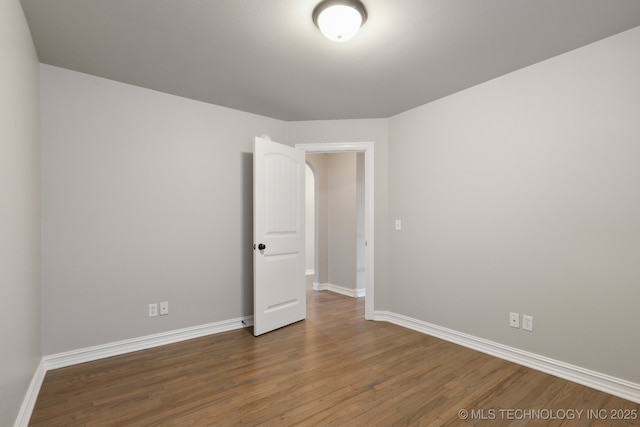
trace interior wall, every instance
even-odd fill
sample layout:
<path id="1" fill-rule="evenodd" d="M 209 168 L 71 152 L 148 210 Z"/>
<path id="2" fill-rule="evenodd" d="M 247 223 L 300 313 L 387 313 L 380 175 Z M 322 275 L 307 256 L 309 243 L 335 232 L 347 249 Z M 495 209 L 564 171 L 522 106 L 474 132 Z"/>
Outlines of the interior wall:
<path id="1" fill-rule="evenodd" d="M 42 120 L 44 353 L 50 354 L 249 315 L 253 314 L 252 187 L 252 156 L 254 135 L 269 134 L 274 141 L 286 141 L 286 124 L 280 121 L 199 102 L 54 67 L 41 65 Z M 169 315 L 149 318 L 147 311 L 148 304 L 169 301 Z"/>
<path id="2" fill-rule="evenodd" d="M 37 56 L 19 0 L 0 1 L 0 121 L 0 344 L 0 426 L 13 426 L 32 378 L 42 356 L 40 265 L 40 175 L 38 118 L 39 108 L 39 68 Z"/>
<path id="3" fill-rule="evenodd" d="M 305 260 L 305 268 L 307 274 L 315 270 L 315 181 L 314 174 L 307 163 L 305 166 Z"/>
<path id="4" fill-rule="evenodd" d="M 356 260 L 357 217 L 356 168 L 356 153 L 327 154 L 327 178 L 328 184 L 327 188 L 328 218 L 327 230 L 328 236 L 328 283 L 350 289 L 356 289 Z"/>
<path id="5" fill-rule="evenodd" d="M 328 216 L 327 183 L 328 179 L 327 166 L 327 155 L 323 154 L 306 154 L 306 159 L 312 166 L 315 172 L 315 187 L 316 195 L 315 208 L 316 212 L 314 235 L 315 244 L 314 263 L 315 267 L 314 278 L 314 284 L 321 284 L 328 283 L 328 222 L 327 224 Z"/>
<path id="6" fill-rule="evenodd" d="M 402 220 L 403 230 L 390 232 L 390 311 L 635 382 L 640 383 L 637 356 L 640 352 L 637 327 L 640 323 L 640 262 L 640 167 L 640 27 L 390 118 L 390 215 Z M 534 333 L 508 327 L 508 312 L 534 315 Z"/>
<path id="7" fill-rule="evenodd" d="M 356 153 L 356 242 L 356 289 L 366 289 L 366 243 L 365 220 L 365 157 L 364 153 Z"/>
<path id="8" fill-rule="evenodd" d="M 364 119 L 362 120 L 336 120 L 291 122 L 287 124 L 289 145 L 294 145 L 300 143 L 365 142 L 374 142 L 374 204 L 375 252 L 374 256 L 375 310 L 387 310 L 388 263 L 388 237 L 389 227 L 388 204 L 388 147 L 389 131 L 387 119 Z"/>

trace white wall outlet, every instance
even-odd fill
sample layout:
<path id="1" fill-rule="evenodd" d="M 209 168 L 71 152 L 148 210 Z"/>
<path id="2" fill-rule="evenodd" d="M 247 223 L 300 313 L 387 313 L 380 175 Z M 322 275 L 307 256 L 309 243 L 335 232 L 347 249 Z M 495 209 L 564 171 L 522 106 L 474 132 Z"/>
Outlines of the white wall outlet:
<path id="1" fill-rule="evenodd" d="M 158 316 L 158 305 L 154 303 L 155 304 L 149 304 L 148 307 L 148 315 L 149 317 L 153 317 Z"/>
<path id="2" fill-rule="evenodd" d="M 533 332 L 533 316 L 532 316 L 524 314 L 522 316 L 522 329 Z"/>
<path id="3" fill-rule="evenodd" d="M 400 219 L 396 219 L 395 222 L 395 230 L 399 231 L 400 230 L 402 229 L 402 221 Z"/>
<path id="4" fill-rule="evenodd" d="M 520 315 L 517 313 L 510 312 L 510 318 L 509 325 L 514 328 L 520 328 Z"/>
<path id="5" fill-rule="evenodd" d="M 168 302 L 161 302 L 160 305 L 160 315 L 168 315 L 169 311 L 169 309 Z"/>

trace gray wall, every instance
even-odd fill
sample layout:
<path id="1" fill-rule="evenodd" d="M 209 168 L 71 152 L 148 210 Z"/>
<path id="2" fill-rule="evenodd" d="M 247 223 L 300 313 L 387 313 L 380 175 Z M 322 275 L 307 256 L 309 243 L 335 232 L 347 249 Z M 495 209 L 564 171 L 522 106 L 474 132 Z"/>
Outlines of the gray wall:
<path id="1" fill-rule="evenodd" d="M 307 272 L 315 270 L 315 196 L 315 183 L 314 172 L 307 163 L 305 170 L 305 268 Z"/>
<path id="2" fill-rule="evenodd" d="M 347 288 L 355 289 L 356 279 L 356 196 L 356 153 L 344 153 L 328 155 L 328 261 L 329 265 L 328 274 L 329 283 Z"/>
<path id="3" fill-rule="evenodd" d="M 640 143 L 640 27 L 521 70 L 394 117 L 390 119 L 390 216 L 403 220 L 403 230 L 390 232 L 390 311 L 639 383 L 640 275 Z M 507 327 L 510 310 L 535 316 L 533 334 Z"/>
<path id="4" fill-rule="evenodd" d="M 307 154 L 306 159 L 312 168 L 314 172 L 316 192 L 315 209 L 315 221 L 314 234 L 316 245 L 314 264 L 315 265 L 314 282 L 318 284 L 328 283 L 328 216 L 327 183 L 328 179 L 327 166 L 327 154 Z"/>
<path id="5" fill-rule="evenodd" d="M 42 65 L 43 288 L 44 352 L 50 354 L 253 314 L 252 237 L 252 156 L 254 135 L 268 134 L 276 141 L 286 141 L 286 127 L 284 122 L 173 96 L 49 66 Z M 169 301 L 169 316 L 147 317 L 147 304 Z"/>
<path id="6" fill-rule="evenodd" d="M 40 273 L 40 187 L 38 127 L 38 110 L 39 98 L 38 61 L 29 30 L 18 0 L 0 1 L 0 114 L 0 364 L 0 425 L 5 426 L 13 425 L 30 382 L 42 356 Z"/>
<path id="7" fill-rule="evenodd" d="M 374 142 L 375 192 L 374 196 L 375 234 L 375 260 L 374 264 L 375 284 L 375 310 L 387 310 L 387 287 L 389 282 L 388 269 L 388 238 L 389 234 L 388 193 L 388 119 L 367 119 L 365 120 L 337 120 L 292 122 L 288 123 L 288 144 L 307 143 L 354 142 Z"/>
<path id="8" fill-rule="evenodd" d="M 366 285 L 366 245 L 365 216 L 365 157 L 364 153 L 357 153 L 356 156 L 356 241 L 356 288 L 361 289 L 365 289 Z"/>

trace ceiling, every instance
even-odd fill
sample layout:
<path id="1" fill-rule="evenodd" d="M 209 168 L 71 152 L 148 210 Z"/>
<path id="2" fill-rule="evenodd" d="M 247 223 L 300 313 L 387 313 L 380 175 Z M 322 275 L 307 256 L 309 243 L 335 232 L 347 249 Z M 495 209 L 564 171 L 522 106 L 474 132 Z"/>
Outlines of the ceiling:
<path id="1" fill-rule="evenodd" d="M 326 40 L 312 23 L 311 14 L 319 0 L 21 0 L 41 62 L 150 89 L 287 121 L 364 118 L 385 118 L 595 41 L 640 25 L 640 0 L 362 0 L 368 12 L 368 20 L 353 40 L 339 44 Z"/>

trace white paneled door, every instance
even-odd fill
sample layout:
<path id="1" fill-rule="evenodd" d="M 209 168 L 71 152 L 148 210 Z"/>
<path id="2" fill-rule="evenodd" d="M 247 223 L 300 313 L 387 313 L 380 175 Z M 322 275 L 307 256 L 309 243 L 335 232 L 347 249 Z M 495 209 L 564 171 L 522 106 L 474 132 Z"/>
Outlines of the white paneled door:
<path id="1" fill-rule="evenodd" d="M 304 319 L 306 315 L 305 263 L 304 245 L 305 159 L 304 151 L 256 137 L 254 147 L 254 335 L 259 335 Z"/>

